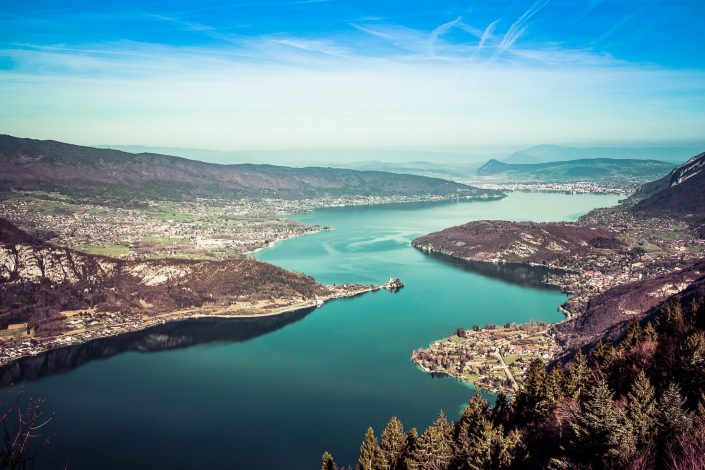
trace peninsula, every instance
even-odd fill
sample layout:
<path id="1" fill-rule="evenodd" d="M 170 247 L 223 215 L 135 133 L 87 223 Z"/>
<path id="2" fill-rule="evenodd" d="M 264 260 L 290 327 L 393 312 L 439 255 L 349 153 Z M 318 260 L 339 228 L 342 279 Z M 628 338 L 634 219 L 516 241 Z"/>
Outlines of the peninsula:
<path id="1" fill-rule="evenodd" d="M 547 274 L 543 282 L 557 286 L 572 297 L 559 308 L 566 314 L 566 320 L 546 328 L 546 337 L 557 343 L 552 355 L 544 358 L 554 360 L 570 354 L 577 349 L 589 348 L 601 338 L 614 341 L 620 338 L 631 321 L 645 322 L 654 308 L 692 286 L 700 286 L 705 272 L 705 207 L 702 203 L 705 185 L 705 153 L 694 157 L 659 180 L 644 185 L 632 196 L 616 207 L 594 210 L 573 223 L 546 223 L 491 221 L 477 221 L 450 228 L 415 239 L 411 244 L 422 251 L 473 263 L 510 264 L 547 267 L 560 271 Z M 492 343 L 496 335 L 510 335 L 511 329 L 498 332 L 493 328 L 473 335 L 473 344 Z M 456 355 L 452 364 L 444 363 L 444 370 L 466 370 L 466 356 Z M 429 361 L 428 355 L 415 354 L 415 361 L 422 366 Z M 438 350 L 442 356 L 447 354 L 449 348 L 432 347 L 428 351 Z M 540 357 L 545 352 L 536 350 L 528 355 Z M 474 380 L 471 375 L 470 381 L 487 385 L 488 380 Z M 494 365 L 490 357 L 484 368 Z M 496 380 L 490 388 L 497 390 Z"/>
<path id="2" fill-rule="evenodd" d="M 292 272 L 246 257 L 217 261 L 163 259 L 146 261 L 124 260 L 98 255 L 92 255 L 48 243 L 23 231 L 4 219 L 0 221 L 0 367 L 23 357 L 34 355 L 56 348 L 145 329 L 158 324 L 196 318 L 240 318 L 277 315 L 298 310 L 320 307 L 328 301 L 383 289 L 395 291 L 404 286 L 400 280 L 391 278 L 388 283 L 377 285 L 347 284 L 331 286 L 321 285 L 308 276 Z"/>

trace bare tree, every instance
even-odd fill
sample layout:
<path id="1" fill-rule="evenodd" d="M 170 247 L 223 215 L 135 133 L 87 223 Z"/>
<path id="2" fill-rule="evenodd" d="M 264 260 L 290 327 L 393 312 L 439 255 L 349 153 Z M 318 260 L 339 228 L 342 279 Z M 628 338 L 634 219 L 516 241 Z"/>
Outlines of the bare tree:
<path id="1" fill-rule="evenodd" d="M 15 393 L 11 387 L 0 400 L 0 425 L 2 429 L 2 446 L 0 450 L 0 469 L 13 469 L 22 470 L 34 468 L 38 461 L 38 457 L 43 449 L 49 445 L 50 436 L 42 436 L 42 430 L 53 418 L 43 416 L 42 411 L 44 399 L 29 399 L 23 404 L 22 397 L 22 389 Z"/>

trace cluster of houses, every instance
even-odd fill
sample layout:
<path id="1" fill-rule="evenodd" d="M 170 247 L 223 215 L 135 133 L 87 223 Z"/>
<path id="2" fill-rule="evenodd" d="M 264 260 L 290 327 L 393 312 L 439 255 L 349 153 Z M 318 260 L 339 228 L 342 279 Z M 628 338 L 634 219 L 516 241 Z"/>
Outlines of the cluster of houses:
<path id="1" fill-rule="evenodd" d="M 532 359 L 540 358 L 546 361 L 552 359 L 557 350 L 557 345 L 548 334 L 546 325 L 531 323 L 498 327 L 491 325 L 484 328 L 474 328 L 469 331 L 459 328 L 455 335 L 432 343 L 426 348 L 418 349 L 412 353 L 412 359 L 422 370 L 435 375 L 447 375 L 473 384 L 481 388 L 496 392 L 512 393 L 522 381 L 525 371 Z"/>

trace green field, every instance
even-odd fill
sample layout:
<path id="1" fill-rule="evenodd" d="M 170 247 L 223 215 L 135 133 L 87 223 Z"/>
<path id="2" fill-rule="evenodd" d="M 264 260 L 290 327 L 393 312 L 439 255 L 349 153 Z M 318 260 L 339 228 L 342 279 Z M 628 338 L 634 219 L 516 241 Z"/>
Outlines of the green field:
<path id="1" fill-rule="evenodd" d="M 122 255 L 126 255 L 130 250 L 129 248 L 121 245 L 109 245 L 105 246 L 89 245 L 79 245 L 72 248 L 74 249 L 88 254 L 95 255 L 101 255 L 106 256 L 117 257 Z"/>

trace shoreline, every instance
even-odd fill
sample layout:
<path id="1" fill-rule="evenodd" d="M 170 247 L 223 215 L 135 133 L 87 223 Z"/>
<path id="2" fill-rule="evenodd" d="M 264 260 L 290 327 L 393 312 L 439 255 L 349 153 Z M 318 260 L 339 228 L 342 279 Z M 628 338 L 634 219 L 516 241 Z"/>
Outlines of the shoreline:
<path id="1" fill-rule="evenodd" d="M 389 282 L 384 284 L 370 285 L 343 285 L 339 287 L 327 286 L 331 291 L 328 295 L 276 307 L 259 307 L 255 306 L 243 307 L 233 310 L 232 306 L 216 305 L 166 312 L 147 317 L 133 318 L 127 317 L 128 323 L 116 325 L 100 325 L 96 327 L 69 331 L 58 335 L 45 337 L 26 337 L 4 340 L 0 346 L 0 367 L 6 367 L 24 358 L 36 356 L 55 350 L 87 343 L 96 340 L 139 332 L 160 325 L 198 319 L 241 319 L 264 318 L 282 315 L 308 309 L 315 310 L 334 300 L 350 298 L 384 289 L 392 290 Z M 15 350 L 14 354 L 7 352 L 11 348 Z"/>

